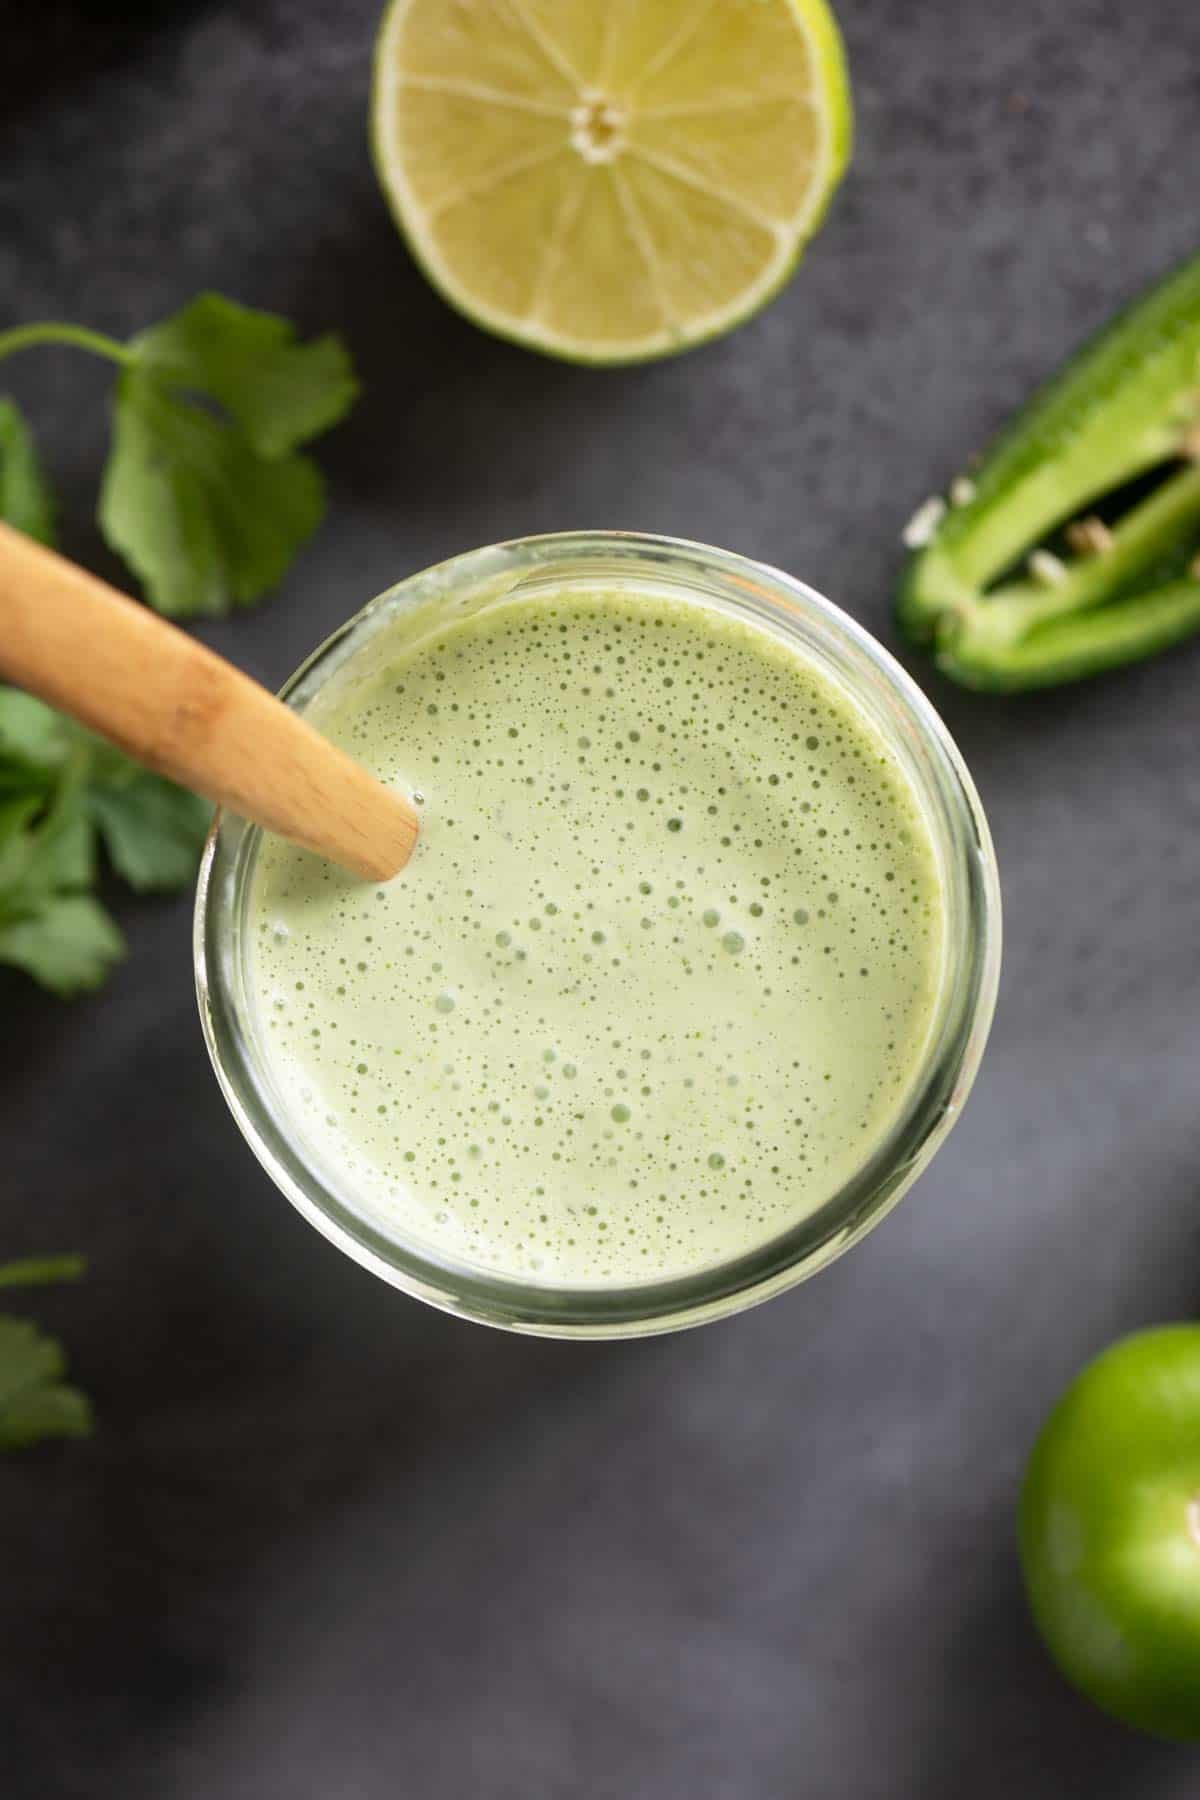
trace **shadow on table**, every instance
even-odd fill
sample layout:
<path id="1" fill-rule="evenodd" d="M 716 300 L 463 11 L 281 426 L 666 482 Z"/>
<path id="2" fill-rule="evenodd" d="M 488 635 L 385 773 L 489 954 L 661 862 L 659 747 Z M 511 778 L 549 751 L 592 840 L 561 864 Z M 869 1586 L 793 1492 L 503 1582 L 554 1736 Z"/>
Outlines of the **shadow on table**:
<path id="1" fill-rule="evenodd" d="M 218 0 L 41 0 L 37 6 L 20 8 L 19 20 L 13 15 L 4 34 L 5 99 L 0 121 L 0 146 L 6 129 L 19 126 L 23 118 L 71 96 L 92 91 L 98 80 L 145 56 L 154 38 L 167 39 L 189 20 L 216 7 Z"/>
<path id="2" fill-rule="evenodd" d="M 948 1645 L 943 1676 L 944 1707 L 927 1723 L 911 1774 L 897 1785 L 897 1793 L 934 1797 L 970 1794 L 981 1800 L 1060 1800 L 1067 1794 L 1095 1793 L 1107 1800 L 1139 1800 L 1160 1791 L 1191 1755 L 1187 1749 L 1146 1738 L 1111 1721 L 1081 1697 L 1059 1675 L 1041 1645 L 1028 1613 L 1008 1515 L 994 1520 L 995 1555 L 988 1567 L 981 1564 L 978 1585 L 963 1593 L 960 1625 Z"/>
<path id="3" fill-rule="evenodd" d="M 669 402 L 681 377 L 678 365 L 593 369 L 540 355 L 498 338 L 460 316 L 437 292 L 411 255 L 387 209 L 365 154 L 356 175 L 339 182 L 336 207 L 327 208 L 325 232 L 276 304 L 313 331 L 333 320 L 351 348 L 363 388 L 351 419 L 321 444 L 321 462 L 335 492 L 394 509 L 398 535 L 415 520 L 445 536 L 446 554 L 472 547 L 462 534 L 462 498 L 469 495 L 474 519 L 497 517 L 497 534 L 608 524 L 637 528 L 648 524 L 635 492 L 622 518 L 604 520 L 539 511 L 546 467 L 582 468 L 611 441 L 614 421 L 636 433 L 639 408 Z"/>
<path id="4" fill-rule="evenodd" d="M 526 1434 L 550 1430 L 594 1396 L 630 1378 L 634 1364 L 622 1346 L 568 1348 L 470 1326 L 408 1300 L 357 1269 L 294 1217 L 237 1145 L 216 1094 L 186 1084 L 187 1106 L 200 1115 L 193 1132 L 171 1114 L 139 1144 L 126 1189 L 97 1171 L 96 1213 L 125 1206 L 130 1214 L 124 1267 L 111 1248 L 68 1301 L 53 1296 L 38 1315 L 70 1342 L 74 1372 L 93 1390 L 99 1429 L 91 1443 L 46 1447 L 8 1465 L 0 1498 L 0 1534 L 22 1550 L 4 1578 L 5 1641 L 18 1648 L 0 1660 L 0 1716 L 15 1739 L 5 1764 L 25 1770 L 31 1786 L 6 1787 L 6 1800 L 58 1792 L 118 1792 L 138 1800 L 163 1748 L 200 1716 L 242 1694 L 262 1652 L 256 1636 L 272 1597 L 366 1508 L 387 1518 L 388 1567 L 417 1563 L 450 1502 L 474 1516 L 493 1482 L 505 1480 Z M 85 1742 L 90 1784 L 75 1790 L 71 1772 Z"/>

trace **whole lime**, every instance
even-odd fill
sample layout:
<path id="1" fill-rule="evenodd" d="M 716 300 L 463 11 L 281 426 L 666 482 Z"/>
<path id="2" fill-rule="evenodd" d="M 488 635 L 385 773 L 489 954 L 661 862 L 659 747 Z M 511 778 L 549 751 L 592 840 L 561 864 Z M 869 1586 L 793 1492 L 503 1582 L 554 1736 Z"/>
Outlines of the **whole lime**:
<path id="1" fill-rule="evenodd" d="M 1037 1438 L 1026 1473 L 1020 1508 L 1020 1555 L 1033 1616 L 1051 1654 L 1068 1680 L 1099 1706 L 1127 1725 L 1177 1740 L 1200 1737 L 1200 1326 L 1177 1325 L 1141 1332 L 1116 1344 L 1085 1368 L 1060 1399 Z"/>

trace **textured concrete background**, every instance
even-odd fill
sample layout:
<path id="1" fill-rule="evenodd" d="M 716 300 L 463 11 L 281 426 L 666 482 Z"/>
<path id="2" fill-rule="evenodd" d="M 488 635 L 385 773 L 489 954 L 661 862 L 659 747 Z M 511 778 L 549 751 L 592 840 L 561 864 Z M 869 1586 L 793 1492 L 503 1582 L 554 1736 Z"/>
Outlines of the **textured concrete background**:
<path id="1" fill-rule="evenodd" d="M 374 1283 L 300 1222 L 252 1164 L 210 1080 L 193 1012 L 187 901 L 122 905 L 132 955 L 102 997 L 66 1006 L 0 979 L 0 1253 L 85 1249 L 92 1278 L 41 1303 L 99 1405 L 98 1437 L 0 1464 L 0 1783 L 6 1800 L 200 1800 L 702 1796 L 720 1800 L 1192 1799 L 1200 1789 L 1197 1758 L 1123 1734 L 1071 1696 L 1045 1660 L 1024 1613 L 1011 1542 L 1015 1489 L 1032 1432 L 1060 1385 L 1092 1351 L 1131 1326 L 1195 1312 L 1200 1295 L 1200 713 L 1200 645 L 1088 688 L 1010 704 L 932 687 L 975 772 L 995 829 L 1007 900 L 1008 957 L 994 1037 L 968 1114 L 920 1187 L 866 1245 L 813 1284 L 722 1327 L 650 1344 L 583 1348 L 511 1339 L 438 1316 Z M 886 637 L 900 524 L 1077 340 L 1200 236 L 1200 11 L 1192 0 L 839 1 L 858 98 L 859 143 L 851 175 L 800 277 L 766 314 L 725 342 L 660 367 L 606 374 L 557 366 L 489 341 L 446 311 L 411 266 L 375 190 L 363 139 L 372 0 L 41 4 L 10 11 L 0 135 L 0 317 L 64 316 L 125 334 L 209 285 L 349 337 L 367 387 L 361 407 L 323 449 L 332 518 L 272 603 L 209 636 L 274 684 L 348 611 L 396 577 L 473 543 L 546 527 L 619 524 L 703 537 L 783 563 Z M 32 414 L 63 496 L 68 546 L 109 569 L 89 522 L 104 440 L 105 370 L 70 352 L 39 352 L 4 370 Z"/>

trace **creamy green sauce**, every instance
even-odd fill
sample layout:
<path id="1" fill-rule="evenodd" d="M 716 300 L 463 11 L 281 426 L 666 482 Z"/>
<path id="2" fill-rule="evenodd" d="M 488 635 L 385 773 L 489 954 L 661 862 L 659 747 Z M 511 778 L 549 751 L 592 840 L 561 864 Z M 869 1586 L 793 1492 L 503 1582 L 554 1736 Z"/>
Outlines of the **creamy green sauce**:
<path id="1" fill-rule="evenodd" d="M 929 1032 L 943 967 L 944 913 L 930 834 L 903 772 L 871 724 L 826 676 L 764 632 L 699 606 L 649 594 L 567 592 L 501 604 L 398 653 L 367 683 L 320 700 L 320 728 L 383 777 L 420 795 L 423 834 L 408 870 L 384 887 L 357 884 L 309 854 L 269 839 L 259 857 L 251 899 L 250 969 L 265 1059 L 310 1154 L 338 1169 L 361 1210 L 391 1234 L 501 1274 L 547 1284 L 615 1285 L 693 1273 L 754 1249 L 823 1205 L 876 1148 L 903 1104 Z"/>

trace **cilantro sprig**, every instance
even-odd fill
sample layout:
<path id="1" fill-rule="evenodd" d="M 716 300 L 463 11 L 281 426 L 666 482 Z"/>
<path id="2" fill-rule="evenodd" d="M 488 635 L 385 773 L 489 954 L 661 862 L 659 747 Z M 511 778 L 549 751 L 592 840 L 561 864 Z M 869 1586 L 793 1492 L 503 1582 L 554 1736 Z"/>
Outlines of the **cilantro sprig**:
<path id="1" fill-rule="evenodd" d="M 324 488 L 317 465 L 299 448 L 344 416 L 358 392 L 347 351 L 333 334 L 303 345 L 288 321 L 208 293 L 126 343 L 78 326 L 45 321 L 0 333 L 0 357 L 47 344 L 66 345 L 107 358 L 119 367 L 112 400 L 113 438 L 101 485 L 98 521 L 108 543 L 136 571 L 150 605 L 171 617 L 214 616 L 253 602 L 275 585 L 324 514 Z M 49 542 L 50 504 L 27 430 L 11 400 L 0 402 L 0 506 L 9 523 Z"/>
<path id="2" fill-rule="evenodd" d="M 46 345 L 67 346 L 106 358 L 118 367 L 113 394 L 113 437 L 101 484 L 98 519 L 105 538 L 138 575 L 149 604 L 174 618 L 219 615 L 254 602 L 277 583 L 324 513 L 320 471 L 300 447 L 345 415 L 358 391 L 347 351 L 335 335 L 302 344 L 288 321 L 209 293 L 125 343 L 81 326 L 45 321 L 0 333 L 0 357 Z M 96 893 L 101 848 L 111 868 L 137 891 L 171 891 L 191 880 L 210 814 L 206 803 L 143 768 L 28 695 L 0 686 L 0 963 L 9 963 L 64 997 L 96 988 L 125 951 L 123 937 Z M 15 402 L 0 395 L 0 519 L 44 543 L 53 539 L 55 505 L 28 426 Z"/>
<path id="3" fill-rule="evenodd" d="M 253 602 L 277 582 L 324 514 L 324 490 L 319 470 L 299 448 L 346 414 L 358 391 L 347 353 L 336 336 L 301 345 L 289 322 L 209 293 L 125 344 L 83 327 L 46 321 L 0 333 L 0 357 L 44 345 L 68 346 L 103 356 L 119 367 L 113 394 L 113 438 L 102 481 L 98 518 L 103 535 L 140 578 L 148 603 L 175 618 L 222 614 Z M 178 889 L 191 879 L 210 813 L 204 801 L 144 769 L 32 696 L 0 685 L 0 958 L 64 997 L 97 987 L 124 952 L 123 937 L 96 892 L 101 847 L 112 870 L 138 891 Z M 0 1452 L 49 1438 L 86 1436 L 93 1425 L 89 1400 L 67 1381 L 63 1346 L 27 1319 L 0 1312 Z M 0 395 L 0 519 L 43 543 L 52 542 L 55 506 L 28 427 L 14 400 Z M 84 1270 L 81 1258 L 61 1256 L 0 1265 L 0 1289 L 75 1279 Z"/>
<path id="4" fill-rule="evenodd" d="M 142 768 L 39 701 L 15 689 L 0 687 L 0 961 L 16 966 L 64 997 L 97 987 L 124 952 L 124 938 L 94 891 L 101 845 L 113 869 L 138 891 L 170 891 L 189 882 L 208 824 L 207 803 Z"/>
<path id="5" fill-rule="evenodd" d="M 66 1352 L 57 1340 L 43 1333 L 31 1320 L 0 1313 L 0 1451 L 27 1447 L 47 1437 L 85 1437 L 92 1429 L 92 1410 L 86 1395 L 64 1381 L 67 1370 Z M 0 1266 L 0 1288 L 17 1288 L 74 1280 L 84 1274 L 84 1261 L 76 1255 L 24 1260 Z"/>

